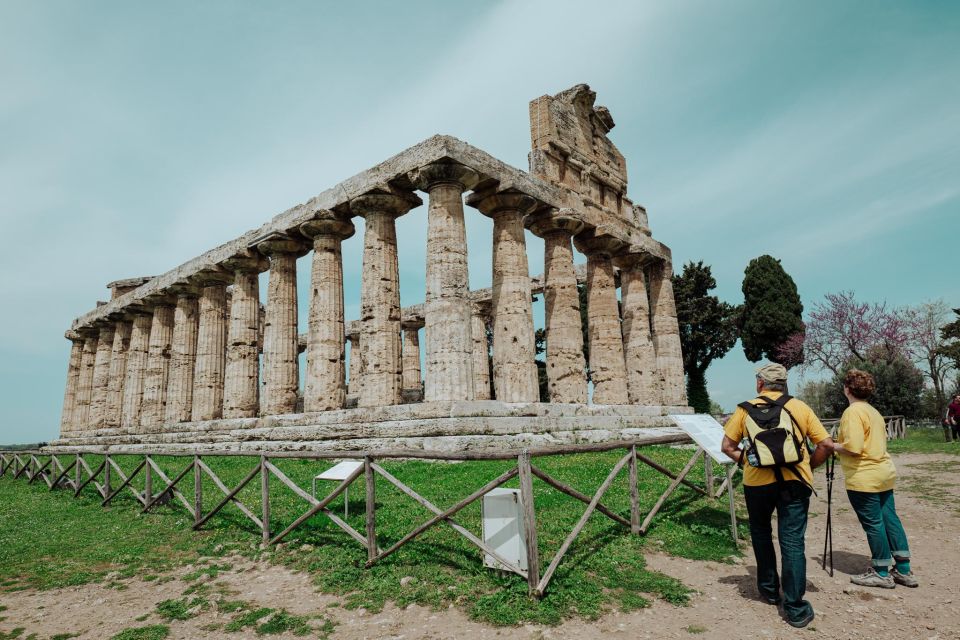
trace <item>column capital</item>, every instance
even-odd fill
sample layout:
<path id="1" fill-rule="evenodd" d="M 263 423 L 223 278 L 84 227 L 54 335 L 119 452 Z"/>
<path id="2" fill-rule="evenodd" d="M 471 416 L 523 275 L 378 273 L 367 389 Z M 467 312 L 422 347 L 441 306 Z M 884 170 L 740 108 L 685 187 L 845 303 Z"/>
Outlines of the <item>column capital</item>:
<path id="1" fill-rule="evenodd" d="M 512 190 L 499 191 L 491 189 L 472 193 L 466 200 L 466 204 L 477 209 L 483 214 L 489 217 L 494 217 L 501 212 L 512 212 L 524 214 L 532 210 L 538 204 L 535 199 L 521 192 Z"/>
<path id="2" fill-rule="evenodd" d="M 262 254 L 269 256 L 280 254 L 293 254 L 299 257 L 308 253 L 310 248 L 301 240 L 282 233 L 274 232 L 262 237 L 254 240 L 251 246 L 255 248 Z"/>
<path id="3" fill-rule="evenodd" d="M 234 279 L 233 273 L 226 270 L 218 265 L 213 265 L 202 270 L 191 276 L 190 281 L 198 286 L 203 287 L 219 285 L 226 285 L 232 283 Z"/>
<path id="4" fill-rule="evenodd" d="M 613 262 L 616 267 L 622 270 L 629 270 L 637 268 L 645 268 L 650 262 L 652 257 L 648 253 L 626 251 L 613 257 Z"/>
<path id="5" fill-rule="evenodd" d="M 223 267 L 233 272 L 252 273 L 261 273 L 269 270 L 269 262 L 262 253 L 254 249 L 247 248 L 228 258 L 221 263 Z"/>
<path id="6" fill-rule="evenodd" d="M 595 228 L 574 236 L 574 243 L 577 249 L 589 257 L 603 257 L 610 258 L 621 253 L 627 245 L 627 242 L 615 236 L 604 233 Z"/>
<path id="7" fill-rule="evenodd" d="M 584 229 L 585 223 L 582 219 L 580 213 L 573 209 L 567 208 L 557 209 L 547 208 L 533 211 L 525 216 L 523 225 L 540 238 L 555 233 L 565 233 L 572 236 L 578 234 Z"/>
<path id="8" fill-rule="evenodd" d="M 191 298 L 195 298 L 199 296 L 199 286 L 188 279 L 186 280 L 176 282 L 168 287 L 167 291 L 179 299 L 184 297 Z"/>
<path id="9" fill-rule="evenodd" d="M 433 188 L 442 184 L 453 184 L 458 186 L 464 191 L 471 189 L 479 182 L 480 176 L 476 171 L 456 162 L 435 162 L 409 172 L 408 177 L 418 189 L 429 192 Z"/>
<path id="10" fill-rule="evenodd" d="M 302 223 L 299 227 L 300 232 L 311 240 L 321 236 L 332 236 L 342 241 L 353 236 L 355 232 L 355 228 L 352 222 L 347 218 L 328 210 L 319 210 L 312 219 Z"/>
<path id="11" fill-rule="evenodd" d="M 84 341 L 84 338 L 79 331 L 71 329 L 65 332 L 64 337 L 68 340 L 75 343 Z"/>
<path id="12" fill-rule="evenodd" d="M 384 213 L 396 217 L 403 215 L 413 208 L 422 205 L 422 198 L 411 192 L 405 192 L 391 188 L 387 186 L 383 186 L 352 199 L 349 204 L 351 213 L 364 218 L 371 213 Z"/>
<path id="13" fill-rule="evenodd" d="M 401 326 L 402 330 L 409 331 L 417 331 L 425 326 L 425 323 L 423 319 L 416 320 L 406 320 L 401 322 Z"/>

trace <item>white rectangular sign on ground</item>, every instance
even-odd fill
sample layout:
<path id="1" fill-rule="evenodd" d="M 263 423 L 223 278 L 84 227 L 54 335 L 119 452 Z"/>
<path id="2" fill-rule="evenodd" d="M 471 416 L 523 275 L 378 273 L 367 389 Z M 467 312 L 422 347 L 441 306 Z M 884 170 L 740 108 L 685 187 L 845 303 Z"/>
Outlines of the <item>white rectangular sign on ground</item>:
<path id="1" fill-rule="evenodd" d="M 722 425 L 714 418 L 707 414 L 694 414 L 690 415 L 670 415 L 669 417 L 693 439 L 695 443 L 708 453 L 713 460 L 719 464 L 733 464 L 732 460 L 721 452 L 721 445 L 724 434 Z"/>

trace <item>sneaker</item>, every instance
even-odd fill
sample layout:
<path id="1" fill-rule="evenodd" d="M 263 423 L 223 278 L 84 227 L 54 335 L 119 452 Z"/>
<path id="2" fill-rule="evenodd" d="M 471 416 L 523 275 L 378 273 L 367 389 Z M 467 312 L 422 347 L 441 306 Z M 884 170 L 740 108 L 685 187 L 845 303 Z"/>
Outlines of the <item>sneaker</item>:
<path id="1" fill-rule="evenodd" d="M 861 586 L 893 589 L 896 585 L 893 577 L 889 575 L 885 577 L 879 575 L 876 571 L 872 569 L 863 574 L 851 576 L 850 581 L 853 583 Z"/>
<path id="2" fill-rule="evenodd" d="M 814 612 L 811 611 L 808 616 L 798 620 L 787 619 L 788 624 L 794 627 L 798 628 L 802 628 L 807 626 L 814 620 L 815 616 Z"/>
<path id="3" fill-rule="evenodd" d="M 891 575 L 895 583 L 906 587 L 915 588 L 920 585 L 914 576 L 912 570 L 904 574 L 894 568 L 891 572 Z"/>

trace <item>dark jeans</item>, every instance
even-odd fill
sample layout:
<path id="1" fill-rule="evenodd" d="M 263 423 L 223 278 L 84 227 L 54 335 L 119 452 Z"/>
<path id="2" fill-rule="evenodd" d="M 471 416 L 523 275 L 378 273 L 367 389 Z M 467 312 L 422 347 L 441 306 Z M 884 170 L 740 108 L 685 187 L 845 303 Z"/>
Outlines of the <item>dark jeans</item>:
<path id="1" fill-rule="evenodd" d="M 894 563 L 894 559 L 901 561 L 910 559 L 910 553 L 906 535 L 895 508 L 893 490 L 875 493 L 848 490 L 847 493 L 851 504 L 866 534 L 871 553 L 871 563 L 874 568 L 890 568 Z"/>
<path id="2" fill-rule="evenodd" d="M 790 620 L 797 621 L 808 617 L 813 611 L 812 606 L 804 599 L 806 580 L 805 536 L 810 494 L 810 490 L 797 481 L 788 481 L 783 484 L 784 492 L 775 484 L 755 487 L 745 486 L 744 492 L 749 518 L 751 535 L 757 566 L 757 587 L 762 597 L 778 598 L 782 581 L 784 610 Z M 772 513 L 777 511 L 778 536 L 781 555 L 781 577 L 777 575 L 776 558 L 772 537 Z"/>

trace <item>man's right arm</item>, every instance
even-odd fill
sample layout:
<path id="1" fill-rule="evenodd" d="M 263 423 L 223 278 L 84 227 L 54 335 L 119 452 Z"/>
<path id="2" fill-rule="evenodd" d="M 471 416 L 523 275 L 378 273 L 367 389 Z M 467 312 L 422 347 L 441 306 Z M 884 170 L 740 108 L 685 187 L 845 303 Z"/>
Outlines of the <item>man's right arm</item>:
<path id="1" fill-rule="evenodd" d="M 834 442 L 829 436 L 817 443 L 816 448 L 811 457 L 811 468 L 814 469 L 821 465 L 834 451 Z"/>

